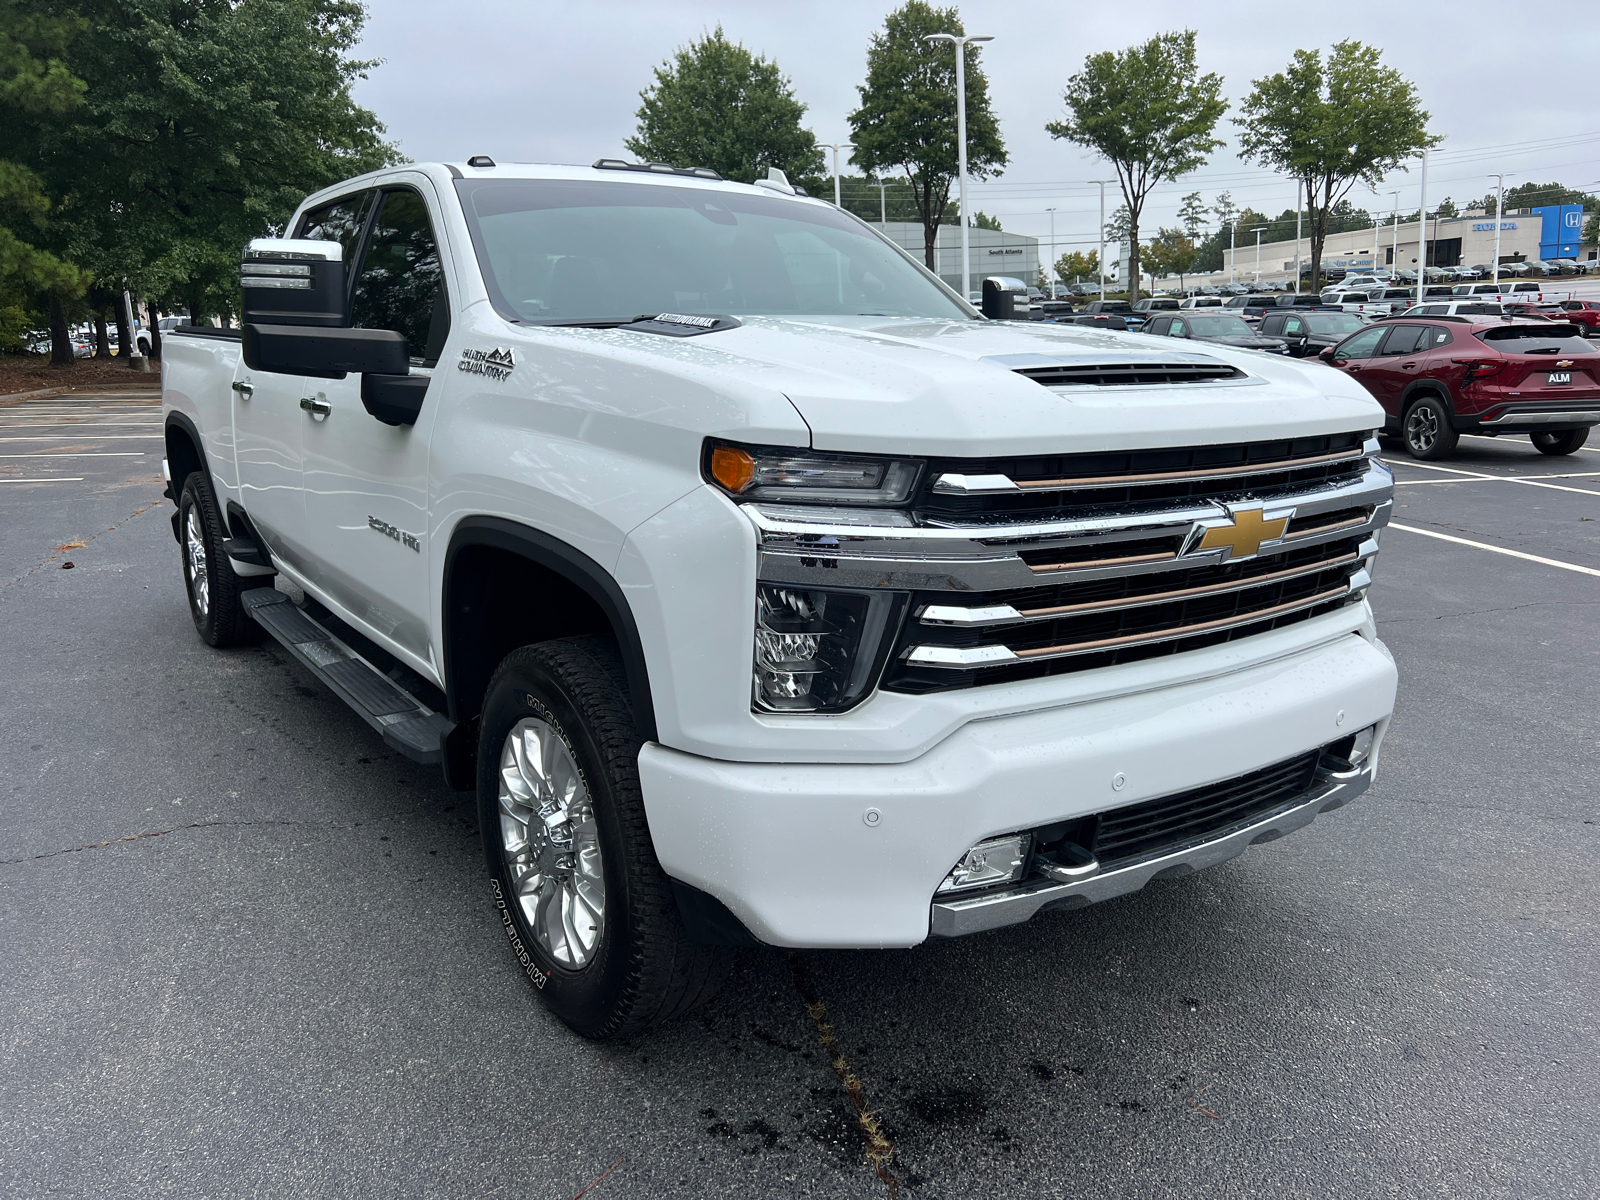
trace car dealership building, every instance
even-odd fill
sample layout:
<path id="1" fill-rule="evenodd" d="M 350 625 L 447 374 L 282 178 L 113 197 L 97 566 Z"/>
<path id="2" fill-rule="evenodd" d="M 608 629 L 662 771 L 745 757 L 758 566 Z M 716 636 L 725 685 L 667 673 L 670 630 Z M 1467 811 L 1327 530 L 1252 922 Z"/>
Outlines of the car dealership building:
<path id="1" fill-rule="evenodd" d="M 982 278 L 994 275 L 1017 277 L 1031 287 L 1038 282 L 1039 263 L 1039 239 L 1002 231 L 974 228 L 968 230 L 971 285 L 974 290 L 980 289 Z M 961 228 L 957 225 L 940 225 L 937 230 L 935 248 L 935 274 L 959 292 L 961 288 Z M 919 262 L 925 262 L 923 226 L 914 222 L 872 222 L 874 226 L 912 255 Z"/>

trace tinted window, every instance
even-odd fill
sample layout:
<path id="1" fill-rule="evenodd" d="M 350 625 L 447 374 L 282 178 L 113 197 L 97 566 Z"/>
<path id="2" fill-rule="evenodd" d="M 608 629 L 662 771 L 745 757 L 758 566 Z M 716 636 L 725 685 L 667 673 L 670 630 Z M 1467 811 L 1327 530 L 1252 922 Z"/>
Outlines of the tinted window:
<path id="1" fill-rule="evenodd" d="M 416 191 L 398 190 L 385 193 L 365 249 L 352 300 L 352 326 L 396 330 L 406 337 L 412 359 L 424 365 L 436 364 L 450 326 L 438 247 L 423 199 Z"/>
<path id="2" fill-rule="evenodd" d="M 1388 331 L 1385 327 L 1377 326 L 1362 331 L 1341 344 L 1334 353 L 1335 361 L 1341 361 L 1371 357 L 1376 349 L 1379 342 Z"/>
<path id="3" fill-rule="evenodd" d="M 1183 337 L 1188 337 L 1188 330 L 1185 320 L 1178 318 L 1173 318 L 1169 332 L 1172 336 Z"/>
<path id="4" fill-rule="evenodd" d="M 1477 337 L 1509 353 L 1532 354 L 1587 355 L 1596 353 L 1594 347 L 1581 334 L 1577 327 L 1565 324 L 1543 323 L 1482 328 L 1473 330 Z"/>
<path id="5" fill-rule="evenodd" d="M 1426 328 L 1418 343 L 1418 352 L 1423 351 L 1450 344 L 1453 340 L 1451 332 L 1446 328 L 1434 326 Z"/>
<path id="6" fill-rule="evenodd" d="M 1382 354 L 1384 357 L 1411 354 L 1417 349 L 1418 341 L 1424 331 L 1424 326 L 1399 325 L 1391 328 L 1388 336 L 1383 345 Z"/>
<path id="7" fill-rule="evenodd" d="M 1164 335 L 1167 331 L 1171 323 L 1170 319 L 1166 318 L 1159 318 L 1152 321 L 1150 327 L 1150 333 L 1157 335 Z"/>
<path id="8" fill-rule="evenodd" d="M 1306 332 L 1302 319 L 1298 317 L 1290 317 L 1283 322 L 1281 332 L 1286 335 L 1298 336 Z M 1275 333 L 1279 331 L 1276 325 L 1270 327 L 1264 320 L 1262 328 L 1262 333 Z"/>
<path id="9" fill-rule="evenodd" d="M 1195 336 L 1204 337 L 1237 336 L 1251 336 L 1256 332 L 1239 317 L 1235 315 L 1218 313 L 1201 315 L 1191 318 L 1191 328 Z"/>
<path id="10" fill-rule="evenodd" d="M 466 179 L 456 183 L 474 245 L 497 311 L 518 321 L 629 321 L 643 314 L 911 316 L 963 321 L 974 318 L 906 255 L 861 222 L 827 205 L 740 189 L 634 181 Z"/>
<path id="11" fill-rule="evenodd" d="M 357 244 L 373 194 L 368 191 L 356 195 L 339 199 L 310 211 L 302 218 L 295 237 L 306 239 L 336 241 L 343 247 L 343 261 L 347 280 L 354 267 Z"/>

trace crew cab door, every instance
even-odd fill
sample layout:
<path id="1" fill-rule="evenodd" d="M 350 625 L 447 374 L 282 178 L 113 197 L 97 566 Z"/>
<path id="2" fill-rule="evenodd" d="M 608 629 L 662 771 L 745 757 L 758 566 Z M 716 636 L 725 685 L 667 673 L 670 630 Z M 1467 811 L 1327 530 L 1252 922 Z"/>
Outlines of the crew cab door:
<path id="1" fill-rule="evenodd" d="M 388 424 L 369 412 L 362 396 L 362 376 L 352 373 L 342 380 L 311 379 L 307 391 L 314 408 L 302 413 L 308 582 L 366 632 L 433 667 L 428 634 L 430 555 L 428 486 L 429 436 L 438 407 L 441 379 L 430 380 L 414 424 Z M 351 327 L 396 330 L 407 338 L 413 375 L 431 376 L 450 330 L 450 307 L 431 183 L 419 176 L 415 185 L 387 186 L 380 192 L 354 268 L 350 303 Z"/>

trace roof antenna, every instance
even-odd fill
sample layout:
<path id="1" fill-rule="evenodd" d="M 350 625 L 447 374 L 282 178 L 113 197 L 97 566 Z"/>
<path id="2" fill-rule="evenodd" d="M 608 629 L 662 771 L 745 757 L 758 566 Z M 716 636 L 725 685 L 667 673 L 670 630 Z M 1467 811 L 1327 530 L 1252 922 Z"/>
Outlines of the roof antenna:
<path id="1" fill-rule="evenodd" d="M 493 159 L 486 155 L 474 155 L 467 160 L 467 166 L 477 168 L 491 168 L 496 165 Z"/>
<path id="2" fill-rule="evenodd" d="M 754 185 L 763 187 L 789 195 L 796 195 L 796 189 L 790 184 L 784 171 L 774 167 L 769 167 L 767 178 L 756 180 Z"/>

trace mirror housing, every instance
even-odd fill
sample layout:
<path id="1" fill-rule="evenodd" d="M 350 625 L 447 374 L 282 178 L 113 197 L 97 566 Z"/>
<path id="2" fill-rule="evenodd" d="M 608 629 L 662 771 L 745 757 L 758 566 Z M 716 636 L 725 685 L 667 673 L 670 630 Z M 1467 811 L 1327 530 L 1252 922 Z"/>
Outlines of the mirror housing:
<path id="1" fill-rule="evenodd" d="M 345 309 L 345 278 L 341 244 L 332 241 L 264 238 L 252 240 L 243 253 L 240 280 L 244 299 L 241 323 L 325 327 L 339 327 L 347 324 Z"/>
<path id="2" fill-rule="evenodd" d="M 360 391 L 363 404 L 369 414 L 381 422 L 393 426 L 414 425 L 420 412 L 430 380 L 428 375 L 363 374 Z"/>
<path id="3" fill-rule="evenodd" d="M 1320 360 L 1330 364 L 1333 363 L 1335 346 L 1328 346 L 1319 351 L 1318 356 Z"/>
<path id="4" fill-rule="evenodd" d="M 982 301 L 981 310 L 986 318 L 1000 320 L 1016 319 L 1015 300 L 1018 295 L 1026 296 L 1027 286 L 1018 278 L 992 276 L 984 279 L 982 285 Z"/>
<path id="5" fill-rule="evenodd" d="M 408 376 L 410 367 L 408 343 L 403 335 L 393 330 L 310 327 L 298 325 L 245 323 L 242 333 L 243 359 L 249 369 L 273 373 L 341 379 L 351 372 Z"/>

